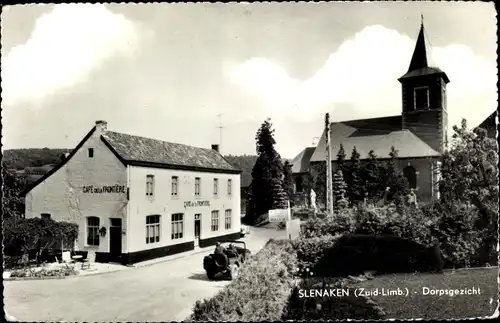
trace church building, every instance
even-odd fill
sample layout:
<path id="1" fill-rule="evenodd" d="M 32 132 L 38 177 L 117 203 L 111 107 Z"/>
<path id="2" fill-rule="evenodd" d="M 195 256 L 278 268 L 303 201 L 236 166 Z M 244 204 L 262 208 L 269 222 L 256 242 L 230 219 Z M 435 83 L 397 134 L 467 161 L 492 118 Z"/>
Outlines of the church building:
<path id="1" fill-rule="evenodd" d="M 359 153 L 361 161 L 368 159 L 370 150 L 374 151 L 379 160 L 389 159 L 389 155 L 392 145 L 398 150 L 400 166 L 410 185 L 416 192 L 418 201 L 429 201 L 439 197 L 437 184 L 438 180 L 439 157 L 447 147 L 448 118 L 446 94 L 446 86 L 450 81 L 445 72 L 436 67 L 432 67 L 428 65 L 427 48 L 423 23 L 422 23 L 408 71 L 397 80 L 401 83 L 402 99 L 402 114 L 394 116 L 336 122 L 330 124 L 330 138 L 332 162 L 334 165 L 339 146 L 343 145 L 346 155 L 346 159 L 350 159 L 350 154 L 355 146 Z M 325 130 L 309 161 L 311 168 L 311 176 L 315 176 L 314 165 L 326 162 L 326 135 Z M 297 158 L 300 163 L 304 164 L 303 158 Z M 303 157 L 307 156 L 301 152 Z"/>

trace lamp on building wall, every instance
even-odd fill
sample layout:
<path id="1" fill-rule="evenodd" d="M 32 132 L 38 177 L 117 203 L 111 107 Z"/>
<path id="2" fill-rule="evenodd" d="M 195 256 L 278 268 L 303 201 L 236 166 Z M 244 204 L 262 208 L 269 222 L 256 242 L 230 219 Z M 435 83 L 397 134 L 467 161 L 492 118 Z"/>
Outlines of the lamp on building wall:
<path id="1" fill-rule="evenodd" d="M 106 234 L 106 229 L 104 226 L 100 228 L 99 231 L 100 234 L 103 238 Z"/>

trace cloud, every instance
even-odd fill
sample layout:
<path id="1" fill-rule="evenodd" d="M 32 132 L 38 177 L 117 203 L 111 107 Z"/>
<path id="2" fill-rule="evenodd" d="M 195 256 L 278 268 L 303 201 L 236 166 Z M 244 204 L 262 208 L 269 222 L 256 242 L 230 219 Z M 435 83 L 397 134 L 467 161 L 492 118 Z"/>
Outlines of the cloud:
<path id="1" fill-rule="evenodd" d="M 6 56 L 2 57 L 2 91 L 3 103 L 9 105 L 24 103 L 40 104 L 46 97 L 62 89 L 71 87 L 86 80 L 90 72 L 100 67 L 104 62 L 117 57 L 130 57 L 137 48 L 139 37 L 139 27 L 122 15 L 111 12 L 102 4 L 61 4 L 54 6 L 52 11 L 38 18 L 35 26 L 29 39 L 24 44 L 14 47 Z"/>
<path id="2" fill-rule="evenodd" d="M 324 112 L 330 112 L 333 120 L 338 116 L 344 120 L 346 112 L 334 110 L 346 105 L 352 108 L 352 115 L 356 118 L 373 117 L 398 114 L 401 110 L 401 88 L 397 79 L 407 71 L 416 40 L 393 30 L 377 25 L 367 27 L 339 46 L 338 50 L 331 55 L 324 64 L 309 80 L 299 80 L 291 78 L 283 67 L 264 58 L 254 58 L 234 67 L 230 76 L 233 82 L 259 97 L 271 112 L 284 112 L 297 120 L 309 120 L 322 118 Z M 429 60 L 447 73 L 451 81 L 448 85 L 448 111 L 450 124 L 458 124 L 463 117 L 468 119 L 470 124 L 477 124 L 496 108 L 496 86 L 497 80 L 496 67 L 476 54 L 469 48 L 463 45 L 453 44 L 443 48 L 432 48 Z"/>

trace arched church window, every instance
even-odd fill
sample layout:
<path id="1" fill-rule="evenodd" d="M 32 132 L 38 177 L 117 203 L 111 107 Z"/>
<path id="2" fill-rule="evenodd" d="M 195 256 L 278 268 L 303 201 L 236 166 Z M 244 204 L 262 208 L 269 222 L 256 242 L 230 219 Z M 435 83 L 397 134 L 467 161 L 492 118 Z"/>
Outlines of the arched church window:
<path id="1" fill-rule="evenodd" d="M 295 191 L 298 193 L 302 193 L 304 188 L 303 187 L 303 178 L 299 176 L 295 180 Z"/>
<path id="2" fill-rule="evenodd" d="M 409 184 L 409 188 L 412 189 L 410 188 L 416 189 L 417 183 L 417 179 L 416 172 L 415 168 L 410 165 L 403 169 L 403 174 L 407 180 Z"/>

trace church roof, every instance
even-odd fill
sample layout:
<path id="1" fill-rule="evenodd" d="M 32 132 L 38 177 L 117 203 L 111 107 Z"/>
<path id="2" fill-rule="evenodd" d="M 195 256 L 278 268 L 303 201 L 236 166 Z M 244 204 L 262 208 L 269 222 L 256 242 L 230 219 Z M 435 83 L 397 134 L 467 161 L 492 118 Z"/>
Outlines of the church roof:
<path id="1" fill-rule="evenodd" d="M 402 129 L 401 115 L 388 117 L 345 121 L 332 123 L 330 127 L 331 149 L 332 160 L 336 160 L 336 155 L 341 143 L 346 153 L 348 160 L 353 149 L 355 147 L 360 155 L 360 159 L 365 159 L 369 158 L 369 153 L 372 149 L 380 159 L 389 158 L 389 153 L 393 145 L 398 151 L 400 158 L 438 157 L 440 154 L 409 130 Z M 326 134 L 324 130 L 322 136 L 314 153 L 310 161 L 317 162 L 326 160 Z"/>
<path id="2" fill-rule="evenodd" d="M 295 174 L 301 173 L 305 173 L 309 172 L 311 158 L 315 150 L 315 147 L 307 147 L 299 153 L 291 162 L 292 166 L 292 173 Z"/>
<path id="3" fill-rule="evenodd" d="M 496 128 L 496 121 L 497 111 L 495 111 L 487 117 L 482 123 L 477 126 L 477 128 L 489 129 L 490 128 Z"/>
<path id="4" fill-rule="evenodd" d="M 407 73 L 398 79 L 400 81 L 418 76 L 430 75 L 434 74 L 439 75 L 444 79 L 446 83 L 450 82 L 445 72 L 436 67 L 430 67 L 428 64 L 428 51 L 429 53 L 427 42 L 425 38 L 425 31 L 423 23 L 422 24 L 417 39 L 415 47 Z"/>

